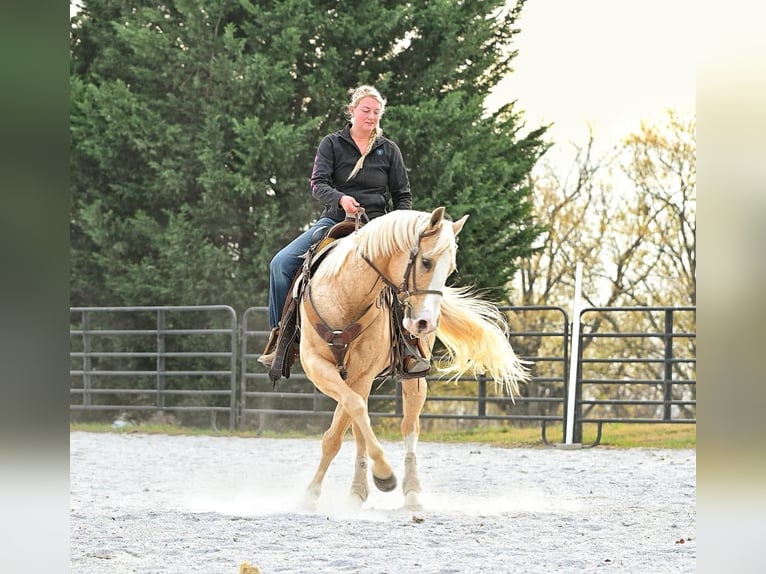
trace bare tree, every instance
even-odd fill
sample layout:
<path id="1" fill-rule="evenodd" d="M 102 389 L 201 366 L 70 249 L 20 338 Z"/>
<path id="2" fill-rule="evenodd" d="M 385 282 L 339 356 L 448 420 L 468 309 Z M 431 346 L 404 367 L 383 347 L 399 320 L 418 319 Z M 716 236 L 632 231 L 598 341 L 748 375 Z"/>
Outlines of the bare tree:
<path id="1" fill-rule="evenodd" d="M 521 262 L 516 287 L 512 292 L 519 294 L 521 298 L 513 303 L 526 307 L 538 305 L 567 306 L 574 288 L 573 271 L 577 262 L 584 261 L 587 268 L 592 269 L 599 265 L 599 238 L 603 231 L 603 213 L 607 207 L 605 195 L 609 191 L 608 178 L 612 155 L 597 157 L 594 153 L 594 139 L 592 131 L 584 147 L 574 146 L 575 159 L 569 171 L 562 175 L 548 162 L 543 162 L 531 177 L 534 209 L 538 222 L 546 226 L 545 232 L 539 236 L 534 254 Z M 521 356 L 538 358 L 532 372 L 533 378 L 521 391 L 526 396 L 546 399 L 563 396 L 564 386 L 556 383 L 565 379 L 565 371 L 560 362 L 545 360 L 561 355 L 563 339 L 532 335 L 523 337 L 515 337 L 513 342 Z M 518 313 L 511 317 L 512 328 L 516 331 L 543 333 L 562 330 L 561 315 L 553 312 Z M 530 415 L 551 414 L 562 414 L 551 411 L 553 402 L 537 402 L 521 403 L 513 409 Z"/>
<path id="2" fill-rule="evenodd" d="M 696 116 L 685 118 L 675 111 L 667 111 L 665 124 L 657 125 L 642 123 L 640 132 L 626 138 L 623 171 L 633 183 L 635 202 L 646 214 L 646 232 L 649 237 L 651 272 L 640 273 L 641 288 L 633 296 L 655 304 L 696 304 Z"/>
<path id="3" fill-rule="evenodd" d="M 521 263 L 514 292 L 520 294 L 520 305 L 560 305 L 568 308 L 574 289 L 574 269 L 577 262 L 584 263 L 583 297 L 589 306 L 679 306 L 696 305 L 696 119 L 670 110 L 660 124 L 643 122 L 639 131 L 626 137 L 622 144 L 599 156 L 594 155 L 594 137 L 591 130 L 585 147 L 576 147 L 573 164 L 562 179 L 550 164 L 542 163 L 533 176 L 535 214 L 539 222 L 547 226 L 546 232 L 539 237 L 535 254 Z M 612 332 L 662 332 L 661 314 L 630 314 L 618 318 L 607 313 L 590 316 L 587 333 L 608 329 Z M 634 355 L 661 356 L 662 348 L 635 348 L 640 342 L 626 340 L 622 347 L 601 348 L 598 352 L 610 352 L 614 357 Z M 608 378 L 651 378 L 658 365 L 639 366 L 624 364 L 614 367 Z M 514 317 L 518 330 L 541 331 L 550 328 L 548 315 Z M 528 356 L 539 356 L 547 352 L 540 337 L 520 342 L 520 352 Z M 626 387 L 620 393 L 652 395 L 651 387 Z M 678 378 L 691 378 L 687 365 L 674 365 Z M 684 316 L 679 328 L 693 330 L 694 315 Z M 547 391 L 533 382 L 527 389 L 530 396 Z M 696 355 L 694 339 L 690 339 L 682 352 Z M 685 396 L 695 395 L 693 387 Z M 585 348 L 593 341 L 586 338 Z"/>

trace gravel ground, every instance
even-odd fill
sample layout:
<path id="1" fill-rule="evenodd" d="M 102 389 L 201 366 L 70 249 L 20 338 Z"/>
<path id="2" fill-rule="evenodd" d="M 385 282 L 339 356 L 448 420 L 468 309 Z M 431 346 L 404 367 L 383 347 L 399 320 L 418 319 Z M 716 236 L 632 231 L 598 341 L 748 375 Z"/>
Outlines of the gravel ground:
<path id="1" fill-rule="evenodd" d="M 352 475 L 354 447 L 348 439 L 328 472 L 317 510 L 302 511 L 302 496 L 319 460 L 320 440 L 87 433 L 70 433 L 70 540 L 71 572 L 80 574 L 161 573 L 237 574 L 243 561 L 258 567 L 263 574 L 313 573 L 567 573 L 571 572 L 694 573 L 696 568 L 696 454 L 695 450 L 619 449 L 494 448 L 486 445 L 421 443 L 417 452 L 425 510 L 416 515 L 403 509 L 401 489 L 386 494 L 373 490 L 363 507 L 354 507 L 347 498 Z M 405 456 L 401 442 L 382 442 L 400 480 Z"/>

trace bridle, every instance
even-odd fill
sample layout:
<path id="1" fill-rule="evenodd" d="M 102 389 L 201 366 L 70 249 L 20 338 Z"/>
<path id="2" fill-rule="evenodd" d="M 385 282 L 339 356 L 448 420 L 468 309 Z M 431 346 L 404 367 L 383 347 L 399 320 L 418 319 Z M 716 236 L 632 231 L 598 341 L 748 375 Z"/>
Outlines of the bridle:
<path id="1" fill-rule="evenodd" d="M 433 294 L 443 297 L 443 292 L 440 290 L 424 289 L 418 289 L 416 283 L 416 277 L 414 271 L 417 256 L 420 250 L 420 243 L 424 237 L 429 237 L 438 232 L 438 228 L 429 232 L 423 231 L 419 232 L 417 243 L 411 248 L 409 258 L 406 266 L 401 284 L 397 286 L 364 254 L 361 255 L 362 259 L 376 272 L 381 280 L 393 291 L 403 308 L 405 318 L 411 318 L 412 309 L 408 299 L 414 296 Z M 409 288 L 411 282 L 412 289 Z"/>

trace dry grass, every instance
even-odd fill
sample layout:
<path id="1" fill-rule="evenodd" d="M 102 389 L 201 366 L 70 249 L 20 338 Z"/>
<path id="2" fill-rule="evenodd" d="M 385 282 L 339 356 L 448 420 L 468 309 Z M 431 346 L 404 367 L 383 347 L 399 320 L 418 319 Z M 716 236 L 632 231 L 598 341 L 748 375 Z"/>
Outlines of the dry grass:
<path id="1" fill-rule="evenodd" d="M 665 448 L 696 448 L 696 424 L 634 424 L 608 423 L 603 425 L 600 445 L 625 448 L 638 447 Z M 421 440 L 447 442 L 475 442 L 507 447 L 523 447 L 544 446 L 540 427 L 519 428 L 504 426 L 502 427 L 483 427 L 453 431 L 428 432 L 421 434 Z M 549 425 L 546 431 L 546 437 L 549 443 L 563 443 L 563 427 L 559 425 Z M 583 429 L 582 444 L 587 445 L 595 441 L 597 434 L 596 424 L 586 424 Z"/>
<path id="2" fill-rule="evenodd" d="M 639 424 L 605 423 L 602 430 L 600 446 L 626 448 L 639 447 L 662 448 L 696 448 L 696 424 Z M 453 430 L 437 430 L 421 432 L 420 441 L 462 443 L 481 443 L 504 447 L 531 447 L 544 446 L 540 425 L 522 428 L 507 426 L 479 426 L 472 428 Z M 154 424 L 136 425 L 115 429 L 110 424 L 88 423 L 84 424 L 70 424 L 70 431 L 162 434 L 175 435 L 194 435 L 285 438 L 319 438 L 321 434 L 296 431 L 275 433 L 265 432 L 258 434 L 254 431 L 228 431 Z M 400 440 L 400 436 L 395 427 L 399 424 L 376 426 L 379 437 L 386 440 Z M 546 432 L 549 443 L 563 442 L 563 430 L 561 425 L 549 425 Z M 587 445 L 596 439 L 596 424 L 585 424 L 583 431 L 582 444 Z"/>

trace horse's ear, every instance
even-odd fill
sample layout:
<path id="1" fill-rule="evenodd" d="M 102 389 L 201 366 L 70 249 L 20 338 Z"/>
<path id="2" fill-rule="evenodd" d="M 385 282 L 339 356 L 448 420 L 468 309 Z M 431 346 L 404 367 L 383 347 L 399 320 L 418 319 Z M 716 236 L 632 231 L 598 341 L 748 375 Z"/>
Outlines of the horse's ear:
<path id="1" fill-rule="evenodd" d="M 444 216 L 445 212 L 445 207 L 441 206 L 433 210 L 429 223 L 429 227 L 434 227 L 440 223 Z"/>
<path id="2" fill-rule="evenodd" d="M 456 237 L 460 232 L 469 216 L 469 214 L 466 214 L 461 218 L 453 223 L 453 232 Z"/>

